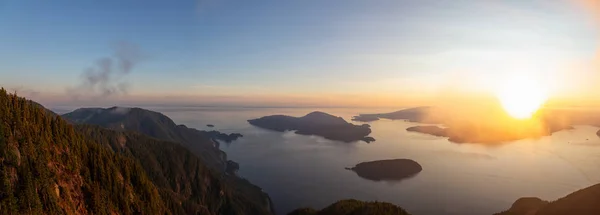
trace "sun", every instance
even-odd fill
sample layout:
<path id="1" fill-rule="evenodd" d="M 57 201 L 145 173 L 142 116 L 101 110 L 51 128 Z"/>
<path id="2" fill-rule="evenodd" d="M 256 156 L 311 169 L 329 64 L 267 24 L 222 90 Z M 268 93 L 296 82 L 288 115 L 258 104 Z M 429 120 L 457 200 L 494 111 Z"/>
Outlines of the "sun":
<path id="1" fill-rule="evenodd" d="M 516 76 L 503 83 L 496 93 L 496 95 L 505 111 L 514 118 L 521 119 L 526 119 L 531 117 L 547 100 L 547 94 L 545 89 L 541 86 L 537 80 L 524 76 Z"/>

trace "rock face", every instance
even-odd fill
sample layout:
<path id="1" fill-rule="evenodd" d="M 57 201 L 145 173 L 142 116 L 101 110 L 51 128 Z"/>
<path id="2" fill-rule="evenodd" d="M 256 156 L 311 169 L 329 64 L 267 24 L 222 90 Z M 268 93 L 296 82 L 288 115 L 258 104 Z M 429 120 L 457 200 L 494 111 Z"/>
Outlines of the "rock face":
<path id="1" fill-rule="evenodd" d="M 319 211 L 311 208 L 305 208 L 297 209 L 287 214 L 290 215 L 376 215 L 411 215 L 403 209 L 395 205 L 389 203 L 381 202 L 367 202 L 351 199 L 339 201 Z"/>
<path id="2" fill-rule="evenodd" d="M 421 165 L 414 161 L 409 159 L 393 159 L 391 160 L 382 160 L 359 163 L 354 167 L 346 169 L 356 172 L 360 177 L 370 180 L 377 181 L 396 181 L 408 178 L 413 176 L 417 174 L 422 171 Z"/>
<path id="3" fill-rule="evenodd" d="M 297 134 L 308 135 L 314 135 L 323 137 L 327 139 L 348 142 L 361 141 L 369 142 L 374 141 L 374 138 L 368 136 L 371 132 L 370 126 L 366 124 L 362 125 L 356 125 L 346 122 L 343 118 L 334 116 L 323 112 L 312 112 L 305 116 L 301 117 L 296 117 L 281 115 L 277 115 L 267 116 L 256 119 L 248 120 L 249 123 L 255 126 L 267 129 L 281 132 L 291 130 L 295 130 Z"/>
<path id="4" fill-rule="evenodd" d="M 571 215 L 595 215 L 600 214 L 600 184 L 597 184 L 590 187 L 579 190 L 555 201 L 549 202 L 541 200 L 538 198 L 522 198 L 516 201 L 509 210 L 495 214 L 498 215 L 562 215 L 566 214 Z"/>

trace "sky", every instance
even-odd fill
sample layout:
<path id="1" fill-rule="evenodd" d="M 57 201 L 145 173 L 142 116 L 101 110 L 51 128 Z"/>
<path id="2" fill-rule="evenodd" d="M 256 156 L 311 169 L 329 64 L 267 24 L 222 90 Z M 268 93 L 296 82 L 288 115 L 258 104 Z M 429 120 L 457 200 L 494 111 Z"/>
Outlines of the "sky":
<path id="1" fill-rule="evenodd" d="M 129 0 L 56 0 L 50 1 L 0 0 L 0 86 L 48 105 L 110 106 L 119 104 L 134 105 L 215 105 L 250 106 L 399 106 L 429 104 L 450 94 L 456 95 L 486 93 L 511 74 L 526 74 L 542 81 L 558 97 L 595 96 L 597 81 L 594 62 L 598 52 L 598 18 L 593 0 L 507 1 L 371 0 L 234 1 L 226 0 L 139 1 Z M 126 62 L 132 67 L 126 71 L 120 67 Z"/>

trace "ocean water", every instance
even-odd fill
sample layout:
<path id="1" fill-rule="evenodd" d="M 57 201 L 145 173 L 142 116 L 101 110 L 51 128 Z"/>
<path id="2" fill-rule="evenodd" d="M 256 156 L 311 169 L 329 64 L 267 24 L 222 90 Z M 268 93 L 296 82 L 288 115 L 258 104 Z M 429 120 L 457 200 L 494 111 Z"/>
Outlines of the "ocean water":
<path id="1" fill-rule="evenodd" d="M 577 190 L 600 182 L 600 138 L 594 134 L 599 128 L 588 126 L 576 126 L 574 130 L 561 131 L 547 137 L 523 140 L 494 145 L 452 143 L 443 138 L 404 131 L 409 127 L 419 124 L 396 120 L 383 120 L 371 122 L 372 134 L 376 141 L 368 144 L 363 142 L 346 143 L 327 140 L 316 136 L 298 135 L 292 132 L 275 132 L 252 126 L 246 120 L 268 115 L 279 114 L 302 116 L 312 111 L 318 110 L 342 117 L 349 121 L 353 115 L 360 113 L 374 113 L 394 111 L 398 109 L 309 108 L 194 108 L 151 108 L 172 118 L 176 123 L 199 129 L 242 133 L 244 137 L 229 144 L 221 143 L 221 149 L 228 153 L 228 158 L 240 163 L 239 175 L 264 189 L 271 197 L 278 214 L 284 214 L 298 207 L 308 207 L 321 208 L 341 199 L 379 200 L 394 203 L 417 215 L 430 214 L 492 214 L 509 208 L 514 201 L 521 197 L 534 196 L 549 200 L 554 200 Z M 423 166 L 423 171 L 412 178 L 392 182 L 367 180 L 343 168 L 351 167 L 360 162 L 396 158 L 406 158 L 415 160 Z M 209 128 L 205 124 L 214 124 L 215 128 Z"/>

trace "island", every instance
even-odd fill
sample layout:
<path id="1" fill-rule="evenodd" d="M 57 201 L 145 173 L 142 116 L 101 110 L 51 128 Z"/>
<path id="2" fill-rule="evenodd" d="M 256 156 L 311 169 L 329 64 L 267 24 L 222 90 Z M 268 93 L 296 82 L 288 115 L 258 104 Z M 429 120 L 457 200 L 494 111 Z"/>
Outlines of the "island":
<path id="1" fill-rule="evenodd" d="M 600 183 L 592 186 L 576 191 L 568 195 L 553 201 L 547 201 L 534 197 L 529 197 L 521 198 L 514 202 L 512 206 L 508 210 L 494 214 L 497 215 L 560 215 L 564 214 L 575 215 L 593 215 L 600 214 L 600 204 L 597 203 L 600 201 Z"/>
<path id="2" fill-rule="evenodd" d="M 208 124 L 205 126 L 210 127 L 211 127 L 211 128 L 215 126 L 212 124 Z"/>
<path id="3" fill-rule="evenodd" d="M 548 136 L 555 132 L 563 130 L 573 129 L 573 127 L 568 125 L 552 125 L 546 124 L 542 127 L 533 127 L 528 125 L 521 127 L 517 125 L 512 127 L 502 125 L 498 126 L 480 125 L 456 125 L 455 127 L 443 128 L 436 126 L 427 125 L 423 126 L 415 126 L 407 128 L 405 131 L 422 133 L 440 137 L 447 137 L 450 142 L 457 143 L 472 143 L 495 144 L 503 143 L 522 139 L 533 138 L 539 138 L 544 136 Z"/>
<path id="4" fill-rule="evenodd" d="M 428 116 L 432 109 L 432 107 L 418 107 L 401 110 L 389 113 L 369 114 L 359 114 L 358 116 L 354 116 L 352 120 L 362 122 L 370 122 L 379 120 L 380 118 L 394 120 L 406 120 L 412 122 L 427 122 L 434 123 L 439 121 Z"/>
<path id="5" fill-rule="evenodd" d="M 248 120 L 249 124 L 262 128 L 280 132 L 289 131 L 295 131 L 296 134 L 307 135 L 316 135 L 331 140 L 346 142 L 364 141 L 368 143 L 376 140 L 368 136 L 371 132 L 370 126 L 366 124 L 360 125 L 356 125 L 346 122 L 343 118 L 335 116 L 322 112 L 315 111 L 302 117 L 297 117 L 282 115 L 276 115 L 261 117 L 262 118 Z"/>
<path id="6" fill-rule="evenodd" d="M 358 176 L 369 180 L 376 181 L 396 181 L 412 177 L 422 171 L 422 166 L 415 161 L 408 159 L 393 159 L 389 160 L 382 160 L 359 163 L 354 167 L 345 169 L 351 170 L 358 174 Z"/>
<path id="7" fill-rule="evenodd" d="M 441 128 L 437 126 L 414 126 L 406 129 L 407 131 L 412 132 L 416 132 L 428 134 L 441 137 L 448 137 L 447 130 L 448 129 Z"/>
<path id="8" fill-rule="evenodd" d="M 376 121 L 380 119 L 377 115 L 366 115 L 360 114 L 362 115 L 354 116 L 352 119 L 352 121 L 365 122 L 371 122 Z"/>

